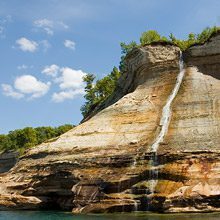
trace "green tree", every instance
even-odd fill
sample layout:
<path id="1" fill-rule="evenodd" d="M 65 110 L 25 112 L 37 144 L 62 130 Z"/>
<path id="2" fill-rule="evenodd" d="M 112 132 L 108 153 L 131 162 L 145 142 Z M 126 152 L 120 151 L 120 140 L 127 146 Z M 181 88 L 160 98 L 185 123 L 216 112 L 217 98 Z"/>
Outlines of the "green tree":
<path id="1" fill-rule="evenodd" d="M 195 44 L 201 44 L 206 42 L 213 34 L 217 33 L 220 29 L 220 28 L 215 26 L 213 27 L 209 27 L 205 28 L 202 32 L 196 35 L 197 34 L 191 33 L 189 34 L 187 39 L 185 40 L 178 39 L 172 34 L 169 35 L 170 40 L 176 45 L 183 51 L 184 51 L 190 47 L 191 46 Z"/>
<path id="2" fill-rule="evenodd" d="M 8 135 L 1 134 L 0 137 L 0 151 L 13 150 L 20 151 L 18 152 L 23 153 L 26 149 L 42 143 L 45 142 L 66 132 L 74 127 L 75 126 L 67 124 L 57 127 L 53 128 L 48 126 L 49 127 L 39 127 L 35 128 L 27 127 L 23 129 L 19 129 L 12 131 L 10 131 Z"/>
<path id="3" fill-rule="evenodd" d="M 131 41 L 129 44 L 123 43 L 125 42 L 120 43 L 121 49 L 121 54 L 122 54 L 119 66 L 120 71 L 123 72 L 124 72 L 125 68 L 124 60 L 127 54 L 133 50 L 133 49 L 138 47 L 137 43 L 135 41 Z"/>
<path id="4" fill-rule="evenodd" d="M 121 53 L 124 55 L 128 54 L 129 52 L 138 46 L 136 42 L 135 41 L 131 41 L 129 44 L 123 43 L 125 42 L 120 43 L 121 49 Z"/>
<path id="5" fill-rule="evenodd" d="M 141 45 L 152 44 L 150 43 L 161 41 L 168 41 L 168 39 L 167 38 L 163 36 L 161 37 L 159 33 L 157 31 L 153 30 L 148 30 L 150 31 L 143 32 L 140 38 L 140 41 Z"/>
<path id="6" fill-rule="evenodd" d="M 1 134 L 0 137 L 0 151 L 3 151 L 7 149 L 10 150 L 11 148 L 11 141 L 7 135 L 5 135 Z"/>
<path id="7" fill-rule="evenodd" d="M 92 110 L 103 102 L 112 94 L 116 87 L 120 74 L 119 70 L 115 67 L 114 67 L 111 73 L 99 80 L 97 80 L 94 84 L 94 79 L 95 79 L 94 75 L 90 74 L 89 74 L 85 77 L 84 78 L 84 82 L 86 83 L 85 90 L 86 93 L 84 97 L 86 100 L 85 104 L 81 107 L 81 111 L 85 119 L 85 117 L 87 117 Z"/>
<path id="8" fill-rule="evenodd" d="M 38 127 L 35 129 L 37 138 L 37 144 L 39 144 L 44 142 L 50 139 L 55 137 L 56 136 L 56 132 L 54 128 L 47 126 L 49 127 Z"/>
<path id="9" fill-rule="evenodd" d="M 85 93 L 84 97 L 86 101 L 84 105 L 80 109 L 84 117 L 86 117 L 86 116 L 92 107 L 92 106 L 94 103 L 94 101 L 96 97 L 95 98 L 94 84 L 95 76 L 92 74 L 88 74 L 83 78 L 83 82 L 84 81 L 86 85 L 85 86 Z"/>
<path id="10" fill-rule="evenodd" d="M 69 124 L 65 124 L 65 125 L 60 126 L 56 128 L 55 129 L 55 133 L 54 138 L 56 136 L 60 136 L 60 135 L 65 133 L 71 129 L 75 127 L 75 126 Z"/>
<path id="11" fill-rule="evenodd" d="M 35 146 L 37 143 L 37 137 L 35 129 L 30 127 L 26 127 L 26 128 L 17 131 L 17 145 L 19 148 L 22 147 L 27 148 Z"/>
<path id="12" fill-rule="evenodd" d="M 199 43 L 203 43 L 208 40 L 211 36 L 213 34 L 219 31 L 220 29 L 220 28 L 215 26 L 213 27 L 208 27 L 204 29 L 201 33 L 197 35 L 197 42 Z"/>

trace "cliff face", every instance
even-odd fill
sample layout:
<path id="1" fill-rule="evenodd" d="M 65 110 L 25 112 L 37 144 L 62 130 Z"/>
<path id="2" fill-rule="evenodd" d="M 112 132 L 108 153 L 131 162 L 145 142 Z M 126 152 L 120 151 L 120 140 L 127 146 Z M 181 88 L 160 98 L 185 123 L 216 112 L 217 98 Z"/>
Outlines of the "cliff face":
<path id="1" fill-rule="evenodd" d="M 61 136 L 54 142 L 43 144 L 32 149 L 7 173 L 0 176 L 0 209 L 38 209 L 44 207 L 55 207 L 72 211 L 76 213 L 147 210 L 169 212 L 198 211 L 211 211 L 220 210 L 220 157 L 220 80 L 212 77 L 219 74 L 212 65 L 220 65 L 216 60 L 214 64 L 210 57 L 220 56 L 220 48 L 211 50 L 212 45 L 217 44 L 220 36 L 216 36 L 204 45 L 190 48 L 184 55 L 186 59 L 185 74 L 177 94 L 171 105 L 171 116 L 168 129 L 156 153 L 152 153 L 152 146 L 162 129 L 161 120 L 163 109 L 176 84 L 176 79 L 179 72 L 179 49 L 171 45 L 156 45 L 148 46 L 134 50 L 126 59 L 127 70 L 121 77 L 118 90 L 105 105 L 106 108 L 87 121 Z M 206 66 L 207 70 L 204 75 L 191 65 L 195 65 L 202 71 L 201 66 Z M 203 54 L 202 58 L 196 54 Z"/>
<path id="2" fill-rule="evenodd" d="M 16 152 L 10 151 L 12 152 L 3 152 L 1 153 L 0 151 L 0 173 L 3 173 L 9 171 L 16 163 L 18 159 L 18 153 Z"/>
<path id="3" fill-rule="evenodd" d="M 188 49 L 184 55 L 185 57 L 185 62 L 186 62 L 188 66 L 196 66 L 200 72 L 210 75 L 220 80 L 220 35 L 219 33 L 217 34 L 211 38 L 210 38 L 208 42 L 202 45 L 197 45 L 192 47 Z"/>

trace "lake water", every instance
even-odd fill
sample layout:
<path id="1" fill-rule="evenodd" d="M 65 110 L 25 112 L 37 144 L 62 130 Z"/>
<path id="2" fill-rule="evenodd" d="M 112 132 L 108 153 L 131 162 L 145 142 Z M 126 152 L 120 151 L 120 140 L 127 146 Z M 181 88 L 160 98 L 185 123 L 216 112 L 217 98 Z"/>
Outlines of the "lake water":
<path id="1" fill-rule="evenodd" d="M 198 214 L 162 214 L 164 215 L 158 214 L 145 213 L 129 214 L 111 214 L 89 215 L 74 215 L 70 213 L 56 212 L 51 212 L 29 211 L 13 211 L 15 212 L 9 211 L 0 211 L 0 220 L 189 220 L 187 219 L 194 220 L 219 220 L 220 218 L 220 213 Z"/>

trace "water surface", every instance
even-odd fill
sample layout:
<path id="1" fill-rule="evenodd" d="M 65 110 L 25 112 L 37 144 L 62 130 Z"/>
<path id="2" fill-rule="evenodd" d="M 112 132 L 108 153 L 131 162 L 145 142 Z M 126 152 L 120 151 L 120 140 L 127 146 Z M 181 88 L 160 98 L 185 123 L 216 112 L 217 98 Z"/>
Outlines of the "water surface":
<path id="1" fill-rule="evenodd" d="M 146 213 L 124 214 L 111 214 L 89 215 L 74 215 L 70 213 L 59 212 L 55 212 L 49 211 L 51 212 L 33 211 L 0 211 L 0 220 L 184 220 L 188 219 L 193 220 L 219 220 L 220 218 L 220 213 L 212 213 L 206 214 L 208 213 L 196 214 L 158 214 Z"/>

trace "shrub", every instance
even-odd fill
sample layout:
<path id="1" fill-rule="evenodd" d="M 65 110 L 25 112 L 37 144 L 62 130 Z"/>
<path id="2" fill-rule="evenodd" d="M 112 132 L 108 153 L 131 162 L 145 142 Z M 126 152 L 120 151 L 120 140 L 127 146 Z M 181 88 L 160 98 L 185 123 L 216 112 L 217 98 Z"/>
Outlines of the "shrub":
<path id="1" fill-rule="evenodd" d="M 169 40 L 166 37 L 162 36 L 160 36 L 160 35 L 157 31 L 153 30 L 148 30 L 150 31 L 143 32 L 140 38 L 140 42 L 142 46 L 143 45 L 150 44 L 154 42 L 165 41 L 165 42 Z"/>

